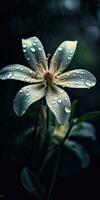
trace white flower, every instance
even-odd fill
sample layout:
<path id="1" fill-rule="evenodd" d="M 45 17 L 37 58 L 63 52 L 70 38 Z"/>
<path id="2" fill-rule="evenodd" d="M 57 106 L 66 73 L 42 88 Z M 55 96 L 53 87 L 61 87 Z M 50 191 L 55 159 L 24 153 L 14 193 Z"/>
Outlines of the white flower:
<path id="1" fill-rule="evenodd" d="M 13 79 L 23 81 L 28 83 L 31 85 L 26 86 L 21 89 L 20 89 L 15 98 L 14 103 L 14 110 L 16 114 L 20 116 L 24 114 L 30 105 L 45 96 L 46 97 L 46 101 L 48 106 L 53 113 L 60 124 L 63 124 L 65 120 L 68 120 L 70 115 L 71 107 L 71 103 L 68 94 L 60 87 L 83 88 L 89 88 L 95 85 L 96 84 L 96 80 L 95 78 L 89 71 L 81 69 L 78 69 L 62 73 L 66 68 L 70 62 L 74 54 L 76 48 L 77 42 L 78 41 L 64 41 L 57 49 L 52 58 L 50 63 L 50 67 L 48 67 L 48 59 L 47 59 L 42 45 L 40 41 L 37 37 L 33 37 L 26 39 L 22 39 L 22 45 L 24 54 L 27 61 L 31 67 L 31 69 L 22 65 L 16 64 L 10 65 L 3 68 L 0 72 L 0 79 L 4 80 L 7 79 Z"/>

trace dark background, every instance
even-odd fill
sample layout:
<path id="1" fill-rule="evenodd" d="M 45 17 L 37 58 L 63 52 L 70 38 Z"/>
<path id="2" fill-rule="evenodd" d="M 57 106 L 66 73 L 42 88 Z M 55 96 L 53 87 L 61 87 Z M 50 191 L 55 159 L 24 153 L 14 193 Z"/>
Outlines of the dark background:
<path id="1" fill-rule="evenodd" d="M 86 112 L 100 110 L 100 44 L 100 2 L 95 0 L 29 0 L 2 0 L 0 3 L 0 68 L 2 68 L 6 65 L 17 63 L 27 65 L 26 61 L 25 61 L 21 46 L 21 39 L 33 36 L 37 36 L 42 42 L 45 48 L 47 54 L 49 53 L 53 54 L 59 44 L 65 40 L 78 40 L 78 46 L 74 57 L 68 69 L 69 70 L 73 68 L 80 68 L 87 69 L 93 73 L 97 79 L 97 85 L 89 90 L 83 89 L 68 89 L 68 93 L 72 101 L 78 98 L 78 106 L 76 115 L 78 116 Z M 17 199 L 21 198 L 26 199 L 31 199 L 31 195 L 25 191 L 20 182 L 19 175 L 20 169 L 23 165 L 24 161 L 16 161 L 13 157 L 10 145 L 14 134 L 32 125 L 32 119 L 24 116 L 20 118 L 16 117 L 13 111 L 13 100 L 19 88 L 25 84 L 15 81 L 0 81 L 0 186 L 0 199 Z M 73 199 L 73 194 L 75 199 L 83 199 L 81 198 L 89 199 L 93 197 L 96 199 L 100 197 L 99 192 L 99 184 L 98 184 L 100 176 L 99 172 L 100 164 L 100 138 L 99 134 L 100 130 L 99 126 L 100 120 L 97 119 L 92 121 L 96 130 L 97 140 L 94 146 L 95 150 L 91 157 L 91 162 L 89 167 L 78 174 L 71 175 L 58 181 L 55 187 L 54 199 Z"/>

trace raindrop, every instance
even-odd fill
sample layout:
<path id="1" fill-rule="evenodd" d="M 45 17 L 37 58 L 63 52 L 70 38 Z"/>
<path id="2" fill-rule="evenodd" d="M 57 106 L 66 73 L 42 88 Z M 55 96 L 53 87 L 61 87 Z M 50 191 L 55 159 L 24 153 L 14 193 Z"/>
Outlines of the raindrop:
<path id="1" fill-rule="evenodd" d="M 67 97 L 65 97 L 64 100 L 67 101 Z"/>
<path id="2" fill-rule="evenodd" d="M 24 54 L 26 51 L 26 49 L 23 49 Z"/>
<path id="3" fill-rule="evenodd" d="M 23 68 L 23 67 L 21 67 L 20 69 L 22 72 Z"/>
<path id="4" fill-rule="evenodd" d="M 24 79 L 28 82 L 31 80 L 28 79 Z"/>
<path id="5" fill-rule="evenodd" d="M 56 102 L 55 100 L 50 103 L 54 104 L 56 103 Z"/>
<path id="6" fill-rule="evenodd" d="M 61 89 L 60 94 L 64 93 L 63 89 L 62 91 Z"/>
<path id="7" fill-rule="evenodd" d="M 24 91 L 21 90 L 18 92 L 22 93 Z"/>
<path id="8" fill-rule="evenodd" d="M 37 94 L 34 96 L 38 97 L 40 95 Z"/>
<path id="9" fill-rule="evenodd" d="M 71 109 L 67 107 L 64 108 L 66 109 L 64 109 L 66 113 L 70 113 L 71 111 Z"/>
<path id="10" fill-rule="evenodd" d="M 8 74 L 7 77 L 8 79 L 12 77 L 12 74 Z"/>
<path id="11" fill-rule="evenodd" d="M 92 82 L 88 80 L 86 82 L 85 80 L 85 84 L 89 89 L 92 85 Z"/>
<path id="12" fill-rule="evenodd" d="M 29 96 L 29 93 L 26 93 L 26 96 Z"/>
<path id="13" fill-rule="evenodd" d="M 68 60 L 72 59 L 70 58 L 72 57 L 68 56 Z"/>
<path id="14" fill-rule="evenodd" d="M 62 51 L 62 48 L 60 47 L 57 49 L 60 51 Z"/>
<path id="15" fill-rule="evenodd" d="M 30 57 L 27 57 L 28 62 L 30 59 Z"/>
<path id="16" fill-rule="evenodd" d="M 35 52 L 35 49 L 36 48 L 32 47 L 29 49 L 33 52 Z"/>
<path id="17" fill-rule="evenodd" d="M 61 100 L 59 99 L 56 101 L 59 103 L 61 103 Z"/>
<path id="18" fill-rule="evenodd" d="M 76 73 L 79 74 L 80 73 L 77 69 Z"/>
<path id="19" fill-rule="evenodd" d="M 26 44 L 23 44 L 23 48 L 26 48 Z"/>
<path id="20" fill-rule="evenodd" d="M 38 47 L 39 51 L 43 50 L 40 48 L 39 48 Z"/>
<path id="21" fill-rule="evenodd" d="M 36 43 L 33 43 L 34 46 L 36 46 Z"/>
<path id="22" fill-rule="evenodd" d="M 16 69 L 20 69 L 20 67 L 16 67 Z"/>
<path id="23" fill-rule="evenodd" d="M 70 52 L 72 55 L 73 51 L 73 50 L 71 50 Z"/>

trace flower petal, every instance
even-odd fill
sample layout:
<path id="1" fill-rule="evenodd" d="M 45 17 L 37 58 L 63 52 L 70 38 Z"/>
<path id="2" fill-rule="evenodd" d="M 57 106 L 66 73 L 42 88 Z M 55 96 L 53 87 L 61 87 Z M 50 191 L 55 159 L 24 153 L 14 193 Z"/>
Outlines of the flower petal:
<path id="1" fill-rule="evenodd" d="M 68 121 L 70 115 L 71 107 L 71 103 L 69 97 L 65 91 L 59 87 L 57 86 L 51 86 L 53 87 L 48 87 L 46 95 L 46 101 L 48 105 L 48 106 L 55 116 L 60 124 L 62 124 L 66 121 Z"/>
<path id="2" fill-rule="evenodd" d="M 28 82 L 30 83 L 41 82 L 41 79 L 39 79 L 35 78 L 36 75 L 34 71 L 30 69 L 29 68 L 22 65 L 16 64 L 11 65 L 7 66 L 0 70 L 0 79 L 4 80 L 8 79 L 12 79 L 17 80 Z"/>
<path id="3" fill-rule="evenodd" d="M 44 49 L 41 42 L 40 41 L 37 37 L 31 37 L 27 39 L 22 39 L 22 45 L 24 54 L 27 61 L 32 68 L 36 71 L 41 70 L 41 67 L 43 67 L 46 71 L 47 67 L 46 56 L 44 50 Z M 38 64 L 40 63 L 43 65 L 41 66 L 42 65 L 38 66 L 36 65 Z M 40 70 L 39 68 L 40 66 Z"/>
<path id="4" fill-rule="evenodd" d="M 55 71 L 58 71 L 57 75 L 58 74 L 64 70 L 68 65 L 72 59 L 73 56 L 77 45 L 77 41 L 64 41 L 57 49 L 52 58 L 50 68 Z"/>
<path id="5" fill-rule="evenodd" d="M 96 83 L 96 79 L 89 71 L 81 69 L 75 69 L 77 70 L 72 70 L 62 74 L 57 77 L 59 78 L 58 85 L 62 85 L 60 86 L 65 87 L 80 88 L 89 88 L 93 87 Z"/>
<path id="6" fill-rule="evenodd" d="M 35 102 L 42 98 L 45 94 L 45 89 L 44 85 L 40 84 L 33 84 L 35 85 L 31 85 L 23 87 L 17 94 L 14 100 L 14 110 L 16 114 L 20 116 L 24 114 L 27 110 L 30 105 Z"/>

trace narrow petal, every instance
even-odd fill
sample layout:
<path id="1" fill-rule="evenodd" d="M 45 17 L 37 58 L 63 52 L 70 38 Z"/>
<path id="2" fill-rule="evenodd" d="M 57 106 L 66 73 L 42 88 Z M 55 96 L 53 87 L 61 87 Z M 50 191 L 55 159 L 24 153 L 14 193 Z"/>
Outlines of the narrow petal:
<path id="1" fill-rule="evenodd" d="M 58 76 L 59 79 L 58 84 L 59 85 L 61 85 L 63 87 L 80 88 L 89 88 L 93 87 L 96 83 L 96 79 L 89 71 L 81 69 L 77 69 L 75 70 L 69 71 Z"/>
<path id="2" fill-rule="evenodd" d="M 46 71 L 47 67 L 46 56 L 44 50 L 44 49 L 41 42 L 40 41 L 37 37 L 31 37 L 27 39 L 22 39 L 22 45 L 24 54 L 27 61 L 32 68 L 36 71 L 41 70 L 42 66 Z M 38 64 L 40 63 L 42 64 L 38 66 L 37 64 Z"/>
<path id="3" fill-rule="evenodd" d="M 77 45 L 77 41 L 66 41 L 62 43 L 61 44 L 57 49 L 52 58 L 50 68 L 54 71 L 58 71 L 58 74 L 64 70 L 68 65 L 72 59 Z"/>
<path id="4" fill-rule="evenodd" d="M 0 70 L 0 79 L 4 80 L 9 79 L 19 80 L 22 81 L 31 83 L 40 82 L 41 82 L 41 79 L 39 79 L 35 78 L 36 75 L 34 71 L 30 69 L 29 68 L 22 65 L 16 64 L 11 65 L 7 66 Z"/>
<path id="5" fill-rule="evenodd" d="M 16 114 L 20 116 L 24 114 L 27 110 L 30 105 L 35 102 L 42 98 L 45 94 L 45 89 L 44 85 L 40 84 L 33 84 L 35 85 L 31 85 L 23 87 L 17 94 L 14 101 L 14 110 Z"/>
<path id="6" fill-rule="evenodd" d="M 70 115 L 71 107 L 71 103 L 69 97 L 65 91 L 59 87 L 57 86 L 51 86 L 53 87 L 48 87 L 46 95 L 46 101 L 48 105 L 48 106 L 55 116 L 60 124 L 62 124 L 66 121 L 68 121 Z"/>

